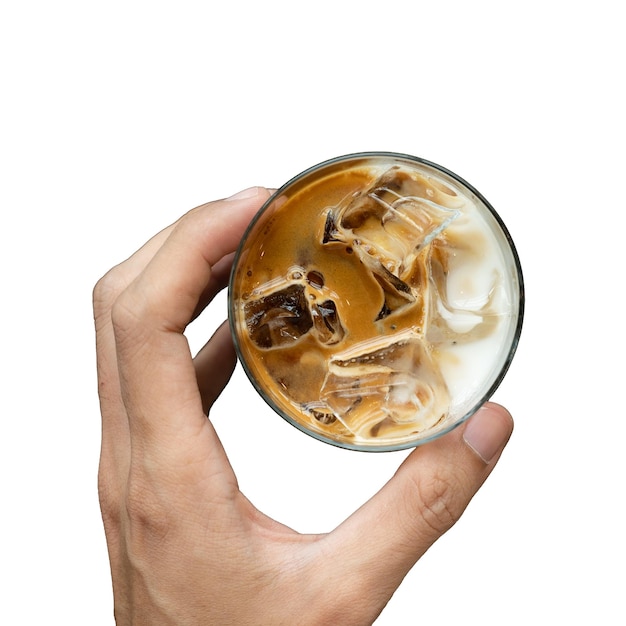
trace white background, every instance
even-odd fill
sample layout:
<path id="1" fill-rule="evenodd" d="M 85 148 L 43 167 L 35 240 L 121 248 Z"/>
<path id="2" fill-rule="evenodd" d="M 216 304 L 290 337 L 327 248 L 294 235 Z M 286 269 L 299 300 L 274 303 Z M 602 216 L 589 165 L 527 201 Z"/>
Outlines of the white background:
<path id="1" fill-rule="evenodd" d="M 382 624 L 626 624 L 624 604 L 624 353 L 624 200 L 625 164 L 624 33 L 617 2 L 399 2 L 176 2 L 23 1 L 2 3 L 0 11 L 0 82 L 1 330 L 0 471 L 2 511 L 0 518 L 1 624 L 112 625 L 112 603 L 107 556 L 96 496 L 99 426 L 90 299 L 92 286 L 100 275 L 189 208 L 253 185 L 279 186 L 305 168 L 333 156 L 364 150 L 390 150 L 414 154 L 448 167 L 477 187 L 498 210 L 516 241 L 528 288 L 526 318 L 519 352 L 495 399 L 511 408 L 517 428 L 500 464 L 460 521 L 412 570 L 377 623 Z M 405 454 L 375 455 L 341 451 L 310 439 L 281 420 L 260 402 L 239 369 L 212 416 L 246 493 L 260 509 L 302 531 L 330 530 L 388 479 Z M 223 297 L 190 331 L 191 345 L 199 347 L 226 312 Z"/>

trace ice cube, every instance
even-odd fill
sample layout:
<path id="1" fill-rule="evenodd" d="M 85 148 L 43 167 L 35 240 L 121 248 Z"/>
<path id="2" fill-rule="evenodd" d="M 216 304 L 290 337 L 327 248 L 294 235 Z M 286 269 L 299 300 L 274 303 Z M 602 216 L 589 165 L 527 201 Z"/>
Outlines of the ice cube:
<path id="1" fill-rule="evenodd" d="M 383 292 L 384 302 L 382 307 L 376 319 L 379 320 L 384 318 L 406 305 L 415 302 L 416 298 L 410 286 L 402 280 L 393 274 L 382 265 L 379 260 L 369 255 L 364 255 L 361 259 L 363 263 L 369 270 L 380 286 Z"/>
<path id="2" fill-rule="evenodd" d="M 474 251 L 457 247 L 455 254 L 446 249 L 445 244 L 439 244 L 432 249 L 429 262 L 430 282 L 429 296 L 430 300 L 426 337 L 433 344 L 461 344 L 488 336 L 494 332 L 494 328 L 499 322 L 496 300 L 500 293 L 501 278 L 492 266 L 484 262 L 479 251 Z"/>
<path id="3" fill-rule="evenodd" d="M 324 406 L 356 436 L 363 437 L 381 436 L 382 432 L 392 430 L 395 436 L 397 430 L 417 432 L 430 427 L 442 419 L 447 410 L 448 396 L 446 385 L 421 336 L 410 329 L 390 338 L 385 336 L 364 342 L 345 351 L 334 355 L 330 360 L 329 369 L 321 389 L 320 398 Z"/>
<path id="4" fill-rule="evenodd" d="M 338 316 L 336 304 L 332 300 L 328 299 L 319 304 L 313 303 L 311 307 L 311 313 L 315 332 L 320 343 L 327 345 L 335 344 L 342 340 L 345 333 Z"/>
<path id="5" fill-rule="evenodd" d="M 244 306 L 244 312 L 248 331 L 252 340 L 256 343 L 258 347 L 267 349 L 295 342 L 309 331 L 313 327 L 313 322 L 306 298 L 304 285 L 299 284 L 292 284 L 284 288 L 263 295 L 257 299 L 247 301 Z"/>
<path id="6" fill-rule="evenodd" d="M 454 191 L 430 187 L 424 180 L 418 180 L 396 167 L 392 167 L 374 181 L 369 187 L 346 198 L 335 207 L 331 207 L 326 213 L 321 241 L 324 246 L 350 248 L 379 284 L 383 292 L 384 302 L 375 320 L 381 320 L 407 305 L 419 300 L 418 304 L 423 305 L 425 291 L 427 287 L 427 259 L 425 255 L 429 244 L 442 233 L 461 213 L 457 208 L 451 208 L 435 201 L 442 198 L 447 202 L 454 197 Z"/>
<path id="7" fill-rule="evenodd" d="M 398 168 L 394 167 L 383 174 L 366 189 L 347 198 L 331 213 L 327 215 L 324 236 L 325 242 L 342 241 L 351 244 L 363 259 L 366 255 L 375 257 L 390 272 L 400 279 L 410 270 L 419 251 L 445 230 L 460 214 L 459 209 L 447 207 L 433 200 L 425 190 L 424 182 L 416 180 Z"/>
<path id="8" fill-rule="evenodd" d="M 266 349 L 282 347 L 295 342 L 311 331 L 321 345 L 332 345 L 341 341 L 345 334 L 335 303 L 328 295 L 328 291 L 324 286 L 324 276 L 318 269 L 307 270 L 303 267 L 295 266 L 289 269 L 287 276 L 273 279 L 256 288 L 249 296 L 244 305 L 244 314 L 249 335 L 258 347 Z"/>
<path id="9" fill-rule="evenodd" d="M 333 207 L 326 211 L 326 214 L 322 238 L 322 244 L 327 244 L 335 242 L 346 243 L 346 241 L 343 236 L 339 232 L 337 226 L 337 220 L 336 211 Z"/>

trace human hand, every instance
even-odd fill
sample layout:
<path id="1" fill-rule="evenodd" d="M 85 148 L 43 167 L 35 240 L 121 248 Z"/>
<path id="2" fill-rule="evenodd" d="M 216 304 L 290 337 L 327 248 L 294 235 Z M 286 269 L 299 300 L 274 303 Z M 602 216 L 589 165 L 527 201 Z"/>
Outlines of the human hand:
<path id="1" fill-rule="evenodd" d="M 223 324 L 194 359 L 183 332 L 226 283 L 235 249 L 248 223 L 270 193 L 255 187 L 226 200 L 209 203 L 191 211 L 101 278 L 93 292 L 102 426 L 99 493 L 111 567 L 117 624 L 236 625 L 371 625 L 415 562 L 458 518 L 492 470 L 514 426 L 506 409 L 488 402 L 470 421 L 443 437 L 413 451 L 383 488 L 331 533 L 305 536 L 265 516 L 245 498 L 207 413 L 229 379 L 237 361 L 227 325 Z"/>

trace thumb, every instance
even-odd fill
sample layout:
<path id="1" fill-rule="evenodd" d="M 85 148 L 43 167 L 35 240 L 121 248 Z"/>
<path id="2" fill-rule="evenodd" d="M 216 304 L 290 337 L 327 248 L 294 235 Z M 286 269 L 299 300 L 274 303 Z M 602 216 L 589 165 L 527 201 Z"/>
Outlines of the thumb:
<path id="1" fill-rule="evenodd" d="M 407 458 L 394 476 L 376 495 L 335 530 L 328 538 L 337 544 L 332 547 L 343 557 L 334 561 L 343 572 L 338 572 L 339 580 L 351 580 L 360 586 L 362 594 L 367 589 L 382 602 L 386 602 L 415 563 L 439 537 L 443 535 L 460 517 L 472 498 L 491 472 L 512 432 L 513 420 L 507 410 L 497 404 L 487 403 L 465 424 L 442 437 L 413 451 Z"/>

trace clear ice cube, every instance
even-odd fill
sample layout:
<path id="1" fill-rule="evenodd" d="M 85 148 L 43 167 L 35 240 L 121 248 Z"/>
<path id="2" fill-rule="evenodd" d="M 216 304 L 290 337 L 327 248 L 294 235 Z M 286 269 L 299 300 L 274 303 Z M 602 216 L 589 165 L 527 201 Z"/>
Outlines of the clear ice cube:
<path id="1" fill-rule="evenodd" d="M 430 284 L 429 291 L 430 306 L 426 337 L 428 342 L 435 345 L 443 343 L 461 344 L 483 338 L 492 334 L 500 319 L 495 300 L 501 292 L 499 288 L 502 279 L 494 269 L 482 267 L 479 253 L 473 253 L 469 250 L 464 250 L 455 256 L 452 252 L 445 250 L 445 243 L 432 248 L 429 263 Z M 458 258 L 462 259 L 462 266 L 455 266 L 453 259 Z"/>
<path id="2" fill-rule="evenodd" d="M 333 356 L 329 364 L 329 371 L 321 388 L 320 401 L 308 409 L 324 415 L 331 413 L 354 435 L 362 437 L 380 436 L 382 430 L 388 428 L 397 433 L 398 429 L 415 432 L 431 427 L 445 415 L 448 401 L 447 389 L 436 364 L 425 346 L 421 337 L 412 331 L 406 331 L 390 338 L 386 336 L 365 342 Z"/>
<path id="3" fill-rule="evenodd" d="M 382 174 L 370 187 L 347 198 L 334 209 L 334 215 L 327 216 L 324 237 L 328 241 L 343 241 L 353 246 L 362 259 L 373 256 L 386 269 L 398 278 L 403 279 L 406 272 L 410 272 L 418 252 L 447 228 L 460 214 L 459 209 L 446 207 L 433 200 L 425 190 L 424 184 L 395 167 Z"/>
<path id="4" fill-rule="evenodd" d="M 355 193 L 327 211 L 323 230 L 322 243 L 330 248 L 350 248 L 377 281 L 383 292 L 384 303 L 376 319 L 380 320 L 418 299 L 422 300 L 426 286 L 427 276 L 426 259 L 423 254 L 429 244 L 449 226 L 460 214 L 459 209 L 446 207 L 435 201 L 436 196 L 431 187 L 393 166 L 364 190 Z M 453 196 L 451 189 L 445 201 Z"/>
<path id="5" fill-rule="evenodd" d="M 313 322 L 307 303 L 303 285 L 293 284 L 245 303 L 244 310 L 248 331 L 252 340 L 261 348 L 270 348 L 295 342 L 312 328 Z"/>
<path id="6" fill-rule="evenodd" d="M 329 299 L 319 304 L 313 303 L 311 307 L 311 313 L 316 334 L 319 341 L 325 345 L 332 345 L 337 343 L 343 339 L 345 332 L 340 322 L 335 303 Z"/>
<path id="7" fill-rule="evenodd" d="M 340 320 L 335 302 L 325 293 L 323 273 L 316 270 L 307 271 L 299 267 L 290 269 L 289 276 L 271 280 L 257 288 L 248 298 L 244 306 L 244 313 L 247 327 L 250 337 L 259 348 L 267 349 L 288 346 L 311 332 L 322 345 L 331 345 L 337 343 L 343 339 L 345 332 Z"/>

